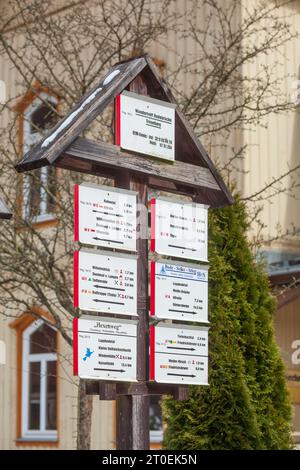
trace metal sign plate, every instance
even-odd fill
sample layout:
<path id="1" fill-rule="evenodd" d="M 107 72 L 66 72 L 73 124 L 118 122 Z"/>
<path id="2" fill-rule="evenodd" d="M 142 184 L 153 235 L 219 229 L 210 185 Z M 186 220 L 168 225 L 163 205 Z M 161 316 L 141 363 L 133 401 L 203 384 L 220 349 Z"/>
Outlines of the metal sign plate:
<path id="1" fill-rule="evenodd" d="M 125 320 L 120 321 L 118 320 L 98 317 L 74 318 L 73 329 L 73 362 L 74 374 L 86 379 L 94 379 L 120 381 L 136 381 L 137 373 L 136 361 L 137 339 L 137 325 L 135 321 Z"/>
<path id="2" fill-rule="evenodd" d="M 117 255 L 107 252 L 102 252 L 83 250 L 74 252 L 74 306 L 83 310 L 126 315 L 137 315 L 137 261 L 134 256 L 124 255 Z"/>
<path id="3" fill-rule="evenodd" d="M 169 319 L 186 321 L 201 322 L 208 323 L 208 267 L 205 266 L 199 267 L 192 265 L 173 263 L 151 262 L 151 296 L 150 311 L 151 315 L 161 319 Z"/>
<path id="4" fill-rule="evenodd" d="M 76 241 L 86 244 L 104 247 L 115 248 L 131 251 L 136 251 L 136 206 L 137 196 L 136 192 L 115 189 L 113 188 L 82 184 L 74 186 L 74 237 Z"/>
<path id="5" fill-rule="evenodd" d="M 160 383 L 189 384 L 208 385 L 208 327 L 188 327 L 181 325 L 175 325 L 157 324 L 159 325 L 150 327 L 150 379 Z"/>
<path id="6" fill-rule="evenodd" d="M 159 199 L 151 199 L 151 250 L 163 255 L 194 260 L 207 262 L 207 235 L 208 207 L 203 205 L 192 203 L 178 202 L 168 199 Z"/>
<path id="7" fill-rule="evenodd" d="M 117 99 L 116 113 L 117 129 L 116 143 L 124 149 L 131 151 L 172 161 L 175 159 L 175 111 L 176 105 L 166 102 L 130 92 L 124 91 Z"/>

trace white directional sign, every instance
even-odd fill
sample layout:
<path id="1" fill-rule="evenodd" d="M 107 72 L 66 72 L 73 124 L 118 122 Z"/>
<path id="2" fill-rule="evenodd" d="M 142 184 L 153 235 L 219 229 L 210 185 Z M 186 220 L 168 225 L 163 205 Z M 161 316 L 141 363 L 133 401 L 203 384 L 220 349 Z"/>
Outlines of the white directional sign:
<path id="1" fill-rule="evenodd" d="M 205 266 L 199 267 L 191 265 L 174 263 L 151 262 L 151 293 L 150 314 L 161 319 L 168 319 L 199 322 L 208 322 L 207 316 L 208 296 L 208 267 Z"/>
<path id="2" fill-rule="evenodd" d="M 113 253 L 81 250 L 74 253 L 74 306 L 84 310 L 127 315 L 137 315 L 137 261 L 134 256 L 124 255 L 114 255 Z"/>
<path id="3" fill-rule="evenodd" d="M 152 199 L 151 204 L 151 250 L 164 255 L 194 260 L 207 262 L 207 219 L 208 211 L 207 206 L 193 203 L 176 202 L 170 199 Z"/>
<path id="4" fill-rule="evenodd" d="M 120 320 L 96 317 L 74 318 L 73 329 L 73 363 L 74 375 L 87 379 L 95 379 L 128 381 L 129 382 L 136 381 L 136 361 L 137 339 L 137 326 L 136 322 L 128 320 Z"/>
<path id="5" fill-rule="evenodd" d="M 136 207 L 137 195 L 135 192 L 115 189 L 109 187 L 81 184 L 74 187 L 74 223 L 75 240 L 85 244 L 93 245 L 112 248 L 117 248 L 129 251 L 136 251 Z"/>
<path id="6" fill-rule="evenodd" d="M 175 157 L 175 111 L 176 105 L 170 103 L 125 91 L 117 98 L 116 115 L 116 144 L 121 146 L 121 148 L 132 151 L 172 161 Z"/>
<path id="7" fill-rule="evenodd" d="M 186 327 L 182 325 L 174 325 L 158 324 L 160 325 L 150 327 L 150 379 L 160 383 L 191 384 L 208 385 L 208 327 Z"/>

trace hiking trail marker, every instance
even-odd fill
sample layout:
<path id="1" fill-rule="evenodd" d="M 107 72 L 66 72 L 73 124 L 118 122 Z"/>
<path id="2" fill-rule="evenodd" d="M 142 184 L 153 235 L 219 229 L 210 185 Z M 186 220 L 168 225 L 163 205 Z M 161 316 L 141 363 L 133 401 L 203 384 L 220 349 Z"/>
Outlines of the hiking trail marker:
<path id="1" fill-rule="evenodd" d="M 86 316 L 79 318 L 75 318 L 73 322 L 74 356 L 73 362 L 74 374 L 81 378 L 103 380 L 126 381 L 136 381 L 137 334 L 137 322 L 128 320 L 117 320 L 109 318 L 93 317 Z"/>
<path id="2" fill-rule="evenodd" d="M 167 319 L 208 323 L 208 267 L 204 266 L 190 265 L 183 263 L 164 261 L 155 262 L 151 261 L 151 285 L 150 308 L 150 314 L 160 319 Z"/>
<path id="3" fill-rule="evenodd" d="M 75 240 L 85 244 L 109 248 L 115 248 L 130 251 L 136 251 L 136 206 L 137 194 L 132 191 L 120 190 L 108 187 L 85 184 L 81 184 L 74 187 L 74 236 Z"/>
<path id="4" fill-rule="evenodd" d="M 200 261 L 207 262 L 207 219 L 208 209 L 206 205 L 192 203 L 188 203 L 165 198 L 153 198 L 151 201 L 151 251 L 164 255 Z"/>
<path id="5" fill-rule="evenodd" d="M 189 384 L 208 385 L 208 327 L 197 327 L 181 325 L 171 325 L 160 323 L 156 326 L 152 325 L 150 328 L 150 379 L 160 383 Z"/>
<path id="6" fill-rule="evenodd" d="M 74 251 L 74 306 L 87 311 L 94 311 L 106 313 L 137 316 L 137 262 L 136 257 L 122 254 L 115 255 L 114 253 L 88 250 Z"/>

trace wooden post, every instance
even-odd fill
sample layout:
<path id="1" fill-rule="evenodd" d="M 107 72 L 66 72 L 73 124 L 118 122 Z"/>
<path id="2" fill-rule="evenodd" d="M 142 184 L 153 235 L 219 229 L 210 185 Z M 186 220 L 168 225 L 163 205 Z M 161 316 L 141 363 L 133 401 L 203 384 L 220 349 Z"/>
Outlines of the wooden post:
<path id="1" fill-rule="evenodd" d="M 122 396 L 118 396 L 116 402 L 116 446 L 117 450 L 128 450 L 132 449 L 132 395 L 124 395 Z"/>
<path id="2" fill-rule="evenodd" d="M 138 264 L 137 268 L 138 316 L 137 360 L 137 378 L 141 387 L 145 387 L 147 383 L 149 375 L 148 365 L 149 361 L 149 322 L 148 299 L 148 242 L 147 238 L 148 232 L 148 209 L 147 211 L 148 198 L 147 183 L 141 178 L 132 176 L 130 179 L 130 188 L 138 193 L 138 210 L 137 242 Z M 140 450 L 149 449 L 150 438 L 149 421 L 149 395 L 132 395 L 132 440 L 133 450 Z"/>
<path id="3" fill-rule="evenodd" d="M 137 291 L 138 295 L 137 304 L 138 319 L 137 340 L 137 373 L 138 385 L 145 390 L 149 376 L 149 322 L 148 299 L 148 208 L 148 183 L 145 177 L 122 171 L 115 179 L 115 185 L 120 188 L 136 191 L 138 195 L 137 200 L 138 207 L 137 220 Z M 149 450 L 150 442 L 149 415 L 149 394 L 134 395 L 117 398 L 117 405 L 119 425 L 117 425 L 117 449 L 125 448 L 121 446 L 128 444 L 129 440 L 126 441 L 125 435 L 130 435 L 132 440 L 131 442 L 132 446 L 126 449 L 141 450 Z M 129 90 L 146 95 L 147 93 L 147 87 L 142 78 L 138 76 L 129 86 Z M 127 420 L 119 419 L 122 413 L 127 415 Z M 128 405 L 131 401 L 131 413 Z"/>
<path id="4" fill-rule="evenodd" d="M 134 175 L 130 175 L 126 172 L 120 172 L 115 179 L 115 185 L 120 188 L 133 190 L 138 193 L 137 203 L 139 208 L 137 216 L 137 280 L 138 303 L 137 307 L 138 315 L 137 350 L 137 378 L 139 382 L 136 387 L 145 389 L 147 384 L 149 373 L 148 367 L 149 347 L 149 323 L 148 300 L 148 241 L 146 237 L 148 232 L 148 213 L 147 206 L 148 202 L 147 183 L 144 179 Z M 124 395 L 117 397 L 117 450 L 140 450 L 149 449 L 150 434 L 149 427 L 149 396 L 142 394 Z"/>

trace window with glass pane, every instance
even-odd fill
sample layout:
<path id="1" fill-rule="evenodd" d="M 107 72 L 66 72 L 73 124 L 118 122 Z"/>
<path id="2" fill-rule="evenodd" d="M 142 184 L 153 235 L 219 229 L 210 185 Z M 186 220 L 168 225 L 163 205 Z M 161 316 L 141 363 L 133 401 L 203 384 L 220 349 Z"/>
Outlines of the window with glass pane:
<path id="1" fill-rule="evenodd" d="M 29 425 L 29 429 L 34 430 L 38 430 L 40 427 L 40 401 L 41 395 L 40 379 L 41 373 L 40 366 L 40 362 L 33 362 L 29 364 L 29 404 L 28 411 Z"/>
<path id="2" fill-rule="evenodd" d="M 35 170 L 31 173 L 24 176 L 24 215 L 25 219 L 43 220 L 43 218 L 47 218 L 53 214 L 55 205 L 56 183 L 55 168 L 50 166 Z M 57 115 L 56 111 L 57 105 L 57 100 L 42 93 L 25 112 L 24 129 L 24 152 L 26 153 L 42 139 L 57 122 Z"/>
<path id="3" fill-rule="evenodd" d="M 47 376 L 46 399 L 46 430 L 56 430 L 56 361 L 48 361 L 47 366 Z"/>
<path id="4" fill-rule="evenodd" d="M 23 334 L 23 366 L 22 389 L 22 437 L 26 438 L 51 439 L 57 439 L 57 355 L 56 351 L 57 345 L 57 334 L 56 330 L 41 320 L 38 320 L 28 327 Z"/>

